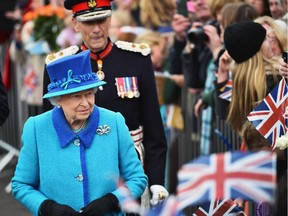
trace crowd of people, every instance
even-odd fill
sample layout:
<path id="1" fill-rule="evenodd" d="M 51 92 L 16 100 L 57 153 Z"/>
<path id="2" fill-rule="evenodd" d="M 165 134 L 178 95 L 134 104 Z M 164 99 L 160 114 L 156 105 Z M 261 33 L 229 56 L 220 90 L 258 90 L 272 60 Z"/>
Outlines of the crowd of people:
<path id="1" fill-rule="evenodd" d="M 13 20 L 14 29 L 6 39 L 9 43 L 7 54 L 17 75 L 15 88 L 19 90 L 19 99 L 28 106 L 28 119 L 23 128 L 21 152 L 12 183 L 13 195 L 35 215 L 102 215 L 109 213 L 120 214 L 119 201 L 119 183 L 123 183 L 135 199 L 139 199 L 142 205 L 147 207 L 156 205 L 175 192 L 177 185 L 178 156 L 174 157 L 174 147 L 180 143 L 182 134 L 191 138 L 196 130 L 199 136 L 197 156 L 215 153 L 213 144 L 216 118 L 226 125 L 242 144 L 231 150 L 273 150 L 265 138 L 255 130 L 246 117 L 271 91 L 283 79 L 288 80 L 288 65 L 287 61 L 288 45 L 288 2 L 284 0 L 189 0 L 185 1 L 167 0 L 160 1 L 140 0 L 17 0 L 14 9 L 5 13 L 6 19 Z M 287 150 L 277 150 L 277 203 L 273 209 L 273 215 L 288 215 L 283 208 L 288 199 L 282 195 L 287 191 Z M 0 125 L 7 117 L 10 109 L 1 101 Z M 230 97 L 225 99 L 221 96 L 229 82 L 233 84 Z M 84 196 L 75 197 L 61 185 L 67 184 Z M 69 170 L 66 177 L 56 178 L 55 173 L 65 173 Z M 6 91 L 0 86 L 3 100 L 7 101 Z M 195 139 L 190 139 L 186 145 L 195 144 Z M 186 119 L 187 113 L 192 113 L 192 119 Z M 191 104 L 186 101 L 189 95 L 193 100 Z M 100 190 L 93 188 L 93 184 L 100 185 Z M 187 130 L 189 124 L 193 131 Z M 3 84 L 8 88 L 6 79 Z M 52 186 L 56 180 L 57 187 Z"/>

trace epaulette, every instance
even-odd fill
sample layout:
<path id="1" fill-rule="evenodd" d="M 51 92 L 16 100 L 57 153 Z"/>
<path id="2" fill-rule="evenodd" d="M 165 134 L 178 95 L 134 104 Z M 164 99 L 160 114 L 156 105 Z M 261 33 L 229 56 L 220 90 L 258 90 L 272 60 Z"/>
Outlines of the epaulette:
<path id="1" fill-rule="evenodd" d="M 122 41 L 116 41 L 115 44 L 118 48 L 129 51 L 136 52 L 140 52 L 142 55 L 147 56 L 149 53 L 150 55 L 151 49 L 148 44 L 144 43 L 139 44 L 130 42 Z"/>
<path id="2" fill-rule="evenodd" d="M 46 65 L 47 65 L 56 60 L 63 57 L 67 56 L 72 55 L 78 52 L 80 48 L 76 45 L 75 45 L 68 47 L 55 53 L 52 53 L 48 55 L 47 56 L 45 60 Z"/>

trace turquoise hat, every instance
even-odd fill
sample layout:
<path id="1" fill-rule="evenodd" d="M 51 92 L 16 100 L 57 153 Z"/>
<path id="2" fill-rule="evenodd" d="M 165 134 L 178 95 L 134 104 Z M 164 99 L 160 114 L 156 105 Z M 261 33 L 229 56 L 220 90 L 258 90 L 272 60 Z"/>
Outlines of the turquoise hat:
<path id="1" fill-rule="evenodd" d="M 43 96 L 43 98 L 49 98 L 57 96 L 65 95 L 78 92 L 89 89 L 98 87 L 107 83 L 99 80 L 95 72 L 92 72 L 90 60 L 90 50 L 87 50 L 74 55 L 65 56 L 56 60 L 52 62 L 46 66 L 51 83 L 48 86 L 48 93 Z"/>

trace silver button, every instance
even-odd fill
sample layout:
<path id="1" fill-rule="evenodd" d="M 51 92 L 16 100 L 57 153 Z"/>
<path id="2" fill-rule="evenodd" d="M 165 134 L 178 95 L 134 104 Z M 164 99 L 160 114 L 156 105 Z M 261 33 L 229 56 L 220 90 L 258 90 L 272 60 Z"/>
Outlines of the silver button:
<path id="1" fill-rule="evenodd" d="M 82 182 L 84 178 L 81 174 L 75 177 L 77 181 Z"/>
<path id="2" fill-rule="evenodd" d="M 75 139 L 74 142 L 75 147 L 76 146 L 80 146 L 80 140 L 79 139 Z"/>

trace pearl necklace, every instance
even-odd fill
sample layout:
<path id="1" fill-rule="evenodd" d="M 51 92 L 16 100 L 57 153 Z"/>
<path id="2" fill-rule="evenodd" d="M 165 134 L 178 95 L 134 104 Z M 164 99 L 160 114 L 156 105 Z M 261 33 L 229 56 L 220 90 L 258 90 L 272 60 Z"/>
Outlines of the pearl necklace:
<path id="1" fill-rule="evenodd" d="M 78 133 L 84 129 L 87 123 L 87 120 L 85 120 L 80 127 L 81 128 L 79 128 L 75 130 L 73 130 L 74 133 Z"/>

